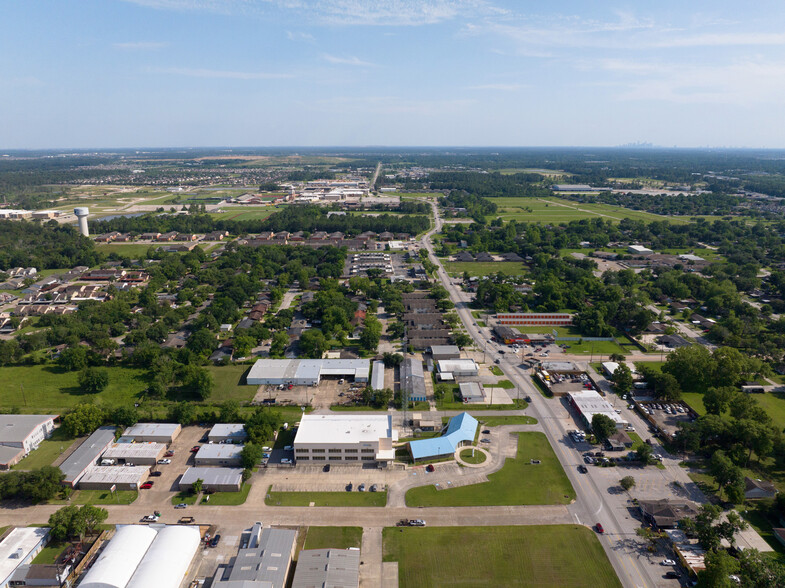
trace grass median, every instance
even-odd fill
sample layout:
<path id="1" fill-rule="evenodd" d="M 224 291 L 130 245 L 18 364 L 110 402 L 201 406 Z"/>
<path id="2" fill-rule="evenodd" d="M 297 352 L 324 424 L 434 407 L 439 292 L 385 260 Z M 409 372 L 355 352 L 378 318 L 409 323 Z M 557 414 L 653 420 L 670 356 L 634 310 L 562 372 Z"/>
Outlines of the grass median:
<path id="1" fill-rule="evenodd" d="M 398 562 L 399 584 L 401 588 L 423 588 L 443 586 L 482 587 L 490 585 L 499 586 L 595 588 L 615 588 L 621 585 L 595 534 L 585 527 L 576 525 L 539 525 L 534 526 L 398 528 L 384 528 L 383 533 L 383 562 Z M 449 552 L 449 564 L 445 566 L 445 556 Z"/>
<path id="2" fill-rule="evenodd" d="M 576 495 L 563 469 L 544 434 L 539 432 L 518 433 L 518 448 L 516 457 L 507 459 L 502 469 L 488 476 L 488 482 L 440 490 L 432 485 L 413 488 L 406 493 L 406 504 L 411 507 L 454 506 L 503 506 L 537 504 L 569 504 Z M 531 460 L 539 460 L 538 464 L 533 464 Z"/>
<path id="3" fill-rule="evenodd" d="M 339 549 L 357 548 L 361 547 L 362 533 L 362 527 L 316 527 L 312 526 L 307 528 L 304 549 L 324 549 L 328 548 Z"/>
<path id="4" fill-rule="evenodd" d="M 356 491 L 346 492 L 273 492 L 270 487 L 265 498 L 265 504 L 269 506 L 310 506 L 313 502 L 313 506 L 322 507 L 384 507 L 387 502 L 387 492 L 360 492 Z"/>

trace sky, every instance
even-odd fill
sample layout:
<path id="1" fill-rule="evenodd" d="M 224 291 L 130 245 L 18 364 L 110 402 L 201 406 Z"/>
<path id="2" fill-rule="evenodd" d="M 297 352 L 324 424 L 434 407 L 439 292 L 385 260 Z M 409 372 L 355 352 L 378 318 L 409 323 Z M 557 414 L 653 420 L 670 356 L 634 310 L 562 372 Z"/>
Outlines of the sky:
<path id="1" fill-rule="evenodd" d="M 239 146 L 613 146 L 642 141 L 665 147 L 785 147 L 785 1 L 758 0 L 753 3 L 724 0 L 593 2 L 580 0 L 364 0 L 6 0 L 0 3 L 0 149 Z"/>

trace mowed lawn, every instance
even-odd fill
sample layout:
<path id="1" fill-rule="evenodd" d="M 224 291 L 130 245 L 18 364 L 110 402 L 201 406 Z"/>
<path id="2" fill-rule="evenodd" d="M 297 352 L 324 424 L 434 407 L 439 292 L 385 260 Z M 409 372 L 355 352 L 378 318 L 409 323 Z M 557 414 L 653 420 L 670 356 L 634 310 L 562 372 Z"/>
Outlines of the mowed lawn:
<path id="1" fill-rule="evenodd" d="M 37 449 L 33 451 L 26 457 L 13 467 L 13 469 L 32 470 L 47 466 L 52 464 L 56 458 L 69 448 L 76 440 L 72 438 L 69 438 L 61 427 L 57 427 L 49 439 L 42 441 Z"/>
<path id="2" fill-rule="evenodd" d="M 361 547 L 362 531 L 362 527 L 318 527 L 312 526 L 307 528 L 305 543 L 304 549 L 322 549 L 331 548 L 340 549 L 357 548 Z"/>
<path id="3" fill-rule="evenodd" d="M 485 276 L 501 272 L 509 276 L 515 276 L 524 275 L 529 271 L 523 262 L 506 262 L 502 261 L 496 262 L 454 262 L 442 260 L 442 262 L 448 274 L 455 275 L 463 275 L 465 271 L 471 276 Z"/>
<path id="4" fill-rule="evenodd" d="M 108 254 L 115 253 L 121 256 L 133 259 L 147 258 L 147 253 L 151 248 L 156 250 L 163 244 L 159 243 L 113 243 L 111 244 L 96 244 L 95 247 L 98 252 Z"/>
<path id="5" fill-rule="evenodd" d="M 524 432 L 516 434 L 518 438 L 518 448 L 516 457 L 507 459 L 501 470 L 488 475 L 488 482 L 448 489 L 438 490 L 432 485 L 413 488 L 406 493 L 406 504 L 411 507 L 424 506 L 502 506 L 536 504 L 567 504 L 574 500 L 576 494 L 544 434 L 539 432 Z M 540 464 L 532 464 L 530 460 L 539 460 Z"/>
<path id="6" fill-rule="evenodd" d="M 312 502 L 315 507 L 332 507 L 343 506 L 366 507 L 384 507 L 387 502 L 387 492 L 357 492 L 356 485 L 351 492 L 275 492 L 268 490 L 264 503 L 270 506 L 310 506 Z"/>
<path id="7" fill-rule="evenodd" d="M 606 204 L 592 203 L 580 203 L 553 197 L 541 199 L 508 197 L 490 198 L 490 200 L 498 205 L 498 212 L 487 220 L 499 217 L 506 221 L 511 220 L 551 224 L 591 218 L 603 217 L 610 221 L 617 222 L 623 219 L 642 220 L 646 222 L 668 220 L 672 222 L 681 224 L 689 222 L 688 218 L 674 217 L 668 217 Z"/>
<path id="8" fill-rule="evenodd" d="M 576 525 L 540 525 L 534 526 L 476 527 L 388 528 L 383 529 L 383 561 L 398 562 L 400 588 L 422 588 L 448 586 L 475 587 L 498 586 L 594 588 L 622 587 L 595 534 L 585 527 Z"/>
<path id="9" fill-rule="evenodd" d="M 768 392 L 761 394 L 752 394 L 751 396 L 766 412 L 772 419 L 774 424 L 781 429 L 785 426 L 785 393 L 779 392 Z M 703 394 L 694 392 L 683 392 L 682 398 L 688 405 L 700 415 L 706 414 L 706 410 L 703 402 Z"/>

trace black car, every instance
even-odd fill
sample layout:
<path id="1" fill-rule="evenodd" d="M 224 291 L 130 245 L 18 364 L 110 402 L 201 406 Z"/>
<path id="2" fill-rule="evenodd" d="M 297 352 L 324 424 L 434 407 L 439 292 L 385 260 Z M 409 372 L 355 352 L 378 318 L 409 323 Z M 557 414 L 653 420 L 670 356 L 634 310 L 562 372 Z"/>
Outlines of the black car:
<path id="1" fill-rule="evenodd" d="M 482 431 L 482 434 L 490 434 L 490 430 L 486 429 Z"/>
<path id="2" fill-rule="evenodd" d="M 351 492 L 353 488 L 353 484 L 350 482 L 346 487 L 346 491 L 349 492 Z"/>
<path id="3" fill-rule="evenodd" d="M 220 541 L 221 536 L 220 534 L 216 534 L 212 539 L 210 542 L 210 547 L 217 547 Z"/>
<path id="4" fill-rule="evenodd" d="M 532 402 L 531 397 L 527 395 L 524 399 L 527 403 L 531 403 Z"/>
<path id="5" fill-rule="evenodd" d="M 150 474 L 151 477 L 160 477 L 162 474 L 162 472 L 160 471 L 154 471 L 150 472 Z"/>
<path id="6" fill-rule="evenodd" d="M 325 472 L 329 472 L 330 470 L 330 464 L 326 464 L 323 468 L 324 473 Z"/>
<path id="7" fill-rule="evenodd" d="M 586 468 L 586 466 L 581 464 L 581 465 L 578 466 L 578 471 L 583 474 L 585 474 L 588 472 L 588 468 Z"/>
<path id="8" fill-rule="evenodd" d="M 664 576 L 665 578 L 674 579 L 678 579 L 682 576 L 679 573 L 679 572 L 671 570 L 671 571 L 666 572 Z"/>

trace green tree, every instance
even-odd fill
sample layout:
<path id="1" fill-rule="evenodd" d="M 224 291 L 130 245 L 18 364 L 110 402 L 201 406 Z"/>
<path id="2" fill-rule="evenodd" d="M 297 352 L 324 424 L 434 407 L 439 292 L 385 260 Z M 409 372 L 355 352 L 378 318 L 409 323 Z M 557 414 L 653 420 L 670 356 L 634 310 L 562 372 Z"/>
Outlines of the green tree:
<path id="1" fill-rule="evenodd" d="M 183 384 L 183 389 L 201 400 L 209 399 L 214 387 L 214 381 L 212 376 L 206 368 L 194 364 L 185 366 L 182 380 Z"/>
<path id="2" fill-rule="evenodd" d="M 88 348 L 80 344 L 68 347 L 62 351 L 57 359 L 57 364 L 64 369 L 71 371 L 77 371 L 85 369 L 87 367 L 88 357 Z"/>
<path id="3" fill-rule="evenodd" d="M 729 500 L 735 501 L 738 497 L 739 486 L 741 489 L 741 497 L 743 502 L 744 476 L 742 470 L 732 462 L 732 460 L 726 456 L 725 452 L 721 450 L 717 450 L 713 454 L 709 463 L 709 471 L 718 483 L 718 491 L 722 492 L 724 490 L 728 496 Z"/>
<path id="4" fill-rule="evenodd" d="M 80 521 L 79 525 L 84 527 L 87 534 L 90 535 L 94 534 L 96 528 L 106 520 L 108 516 L 108 510 L 92 505 L 88 504 L 82 506 L 79 510 L 77 517 Z"/>
<path id="5" fill-rule="evenodd" d="M 320 359 L 324 354 L 328 347 L 328 343 L 322 331 L 317 329 L 304 330 L 300 337 L 299 344 L 302 357 Z"/>
<path id="6" fill-rule="evenodd" d="M 71 536 L 72 522 L 80 508 L 74 505 L 70 505 L 59 509 L 50 515 L 48 522 L 50 529 L 50 536 L 53 541 L 62 542 L 66 540 Z"/>
<path id="7" fill-rule="evenodd" d="M 251 469 L 257 466 L 262 459 L 264 452 L 262 446 L 251 442 L 247 442 L 244 446 L 240 454 L 241 466 L 246 469 Z"/>
<path id="8" fill-rule="evenodd" d="M 722 386 L 720 387 L 714 387 L 710 388 L 704 393 L 703 398 L 704 405 L 708 414 L 720 415 L 726 411 L 731 401 L 738 392 L 733 386 Z"/>
<path id="9" fill-rule="evenodd" d="M 180 402 L 170 407 L 168 415 L 168 420 L 179 423 L 184 426 L 194 425 L 198 419 L 197 407 L 193 403 L 187 402 Z"/>
<path id="10" fill-rule="evenodd" d="M 62 419 L 62 427 L 67 434 L 72 437 L 77 437 L 86 435 L 91 433 L 105 422 L 107 416 L 105 411 L 101 407 L 91 404 L 83 403 L 78 405 L 64 415 Z"/>
<path id="11" fill-rule="evenodd" d="M 639 445 L 636 451 L 636 458 L 640 461 L 645 465 L 647 465 L 651 462 L 653 454 L 653 450 L 651 446 L 645 443 Z"/>
<path id="12" fill-rule="evenodd" d="M 241 418 L 240 413 L 240 405 L 238 401 L 232 399 L 224 401 L 220 406 L 219 419 L 221 423 L 239 423 Z"/>
<path id="13" fill-rule="evenodd" d="M 619 482 L 621 486 L 625 491 L 629 492 L 636 484 L 635 480 L 633 476 L 625 476 Z"/>
<path id="14" fill-rule="evenodd" d="M 234 356 L 239 358 L 248 356 L 253 348 L 256 346 L 256 339 L 248 335 L 239 335 L 234 337 L 233 348 Z"/>
<path id="15" fill-rule="evenodd" d="M 204 482 L 204 480 L 200 478 L 198 479 L 192 483 L 191 489 L 193 494 L 198 494 L 202 491 Z"/>
<path id="16" fill-rule="evenodd" d="M 453 335 L 453 343 L 458 347 L 462 349 L 469 346 L 473 343 L 471 337 L 463 333 L 458 333 Z"/>
<path id="17" fill-rule="evenodd" d="M 625 395 L 631 391 L 633 384 L 633 379 L 631 369 L 624 363 L 620 363 L 610 378 L 615 391 L 620 396 Z"/>
<path id="18" fill-rule="evenodd" d="M 714 363 L 711 353 L 704 347 L 700 345 L 693 345 L 679 348 L 670 353 L 662 371 L 670 374 L 678 381 L 682 390 L 693 391 L 704 391 L 710 386 L 710 380 L 706 375 L 714 372 Z"/>
<path id="19" fill-rule="evenodd" d="M 86 368 L 79 373 L 78 380 L 79 386 L 86 392 L 92 394 L 96 394 L 105 390 L 109 383 L 109 374 L 107 370 L 102 368 Z"/>
<path id="20" fill-rule="evenodd" d="M 272 358 L 283 358 L 286 350 L 289 344 L 289 337 L 285 332 L 279 331 L 273 335 L 269 353 Z"/>
<path id="21" fill-rule="evenodd" d="M 707 552 L 704 559 L 706 569 L 698 573 L 698 586 L 701 588 L 731 588 L 735 586 L 734 582 L 730 579 L 730 575 L 737 571 L 738 567 L 736 560 L 723 550 Z"/>
<path id="22" fill-rule="evenodd" d="M 129 406 L 123 406 L 113 409 L 111 416 L 111 421 L 118 426 L 129 427 L 135 425 L 138 421 L 138 413 L 135 407 Z"/>
<path id="23" fill-rule="evenodd" d="M 616 432 L 616 424 L 611 418 L 606 415 L 597 413 L 593 415 L 591 425 L 592 430 L 595 435 L 600 441 L 604 441 Z"/>
<path id="24" fill-rule="evenodd" d="M 382 330 L 382 326 L 379 320 L 375 316 L 368 314 L 365 319 L 364 323 L 364 327 L 360 335 L 360 346 L 364 349 L 370 352 L 375 352 L 378 347 Z"/>

